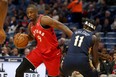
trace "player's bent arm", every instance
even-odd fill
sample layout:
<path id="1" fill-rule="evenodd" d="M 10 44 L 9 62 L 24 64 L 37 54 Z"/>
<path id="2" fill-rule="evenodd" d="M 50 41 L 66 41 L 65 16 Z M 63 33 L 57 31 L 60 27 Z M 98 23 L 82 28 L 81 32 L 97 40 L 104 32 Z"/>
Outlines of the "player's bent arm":
<path id="1" fill-rule="evenodd" d="M 110 55 L 108 54 L 103 54 L 99 52 L 98 53 L 99 58 L 104 59 L 112 59 Z M 100 36 L 101 35 L 97 32 L 96 34 L 95 32 L 95 35 L 100 43 L 100 40 L 101 42 Z"/>
<path id="2" fill-rule="evenodd" d="M 66 26 L 60 22 L 51 18 L 48 16 L 43 16 L 41 19 L 41 24 L 43 25 L 47 25 L 60 30 L 62 31 L 70 37 L 72 36 L 73 32 Z"/>
<path id="3" fill-rule="evenodd" d="M 28 23 L 28 37 L 29 41 L 33 41 L 34 39 L 30 29 L 31 27 L 30 23 L 29 25 Z"/>
<path id="4" fill-rule="evenodd" d="M 92 61 L 95 68 L 97 68 L 99 62 L 98 53 L 98 46 L 99 42 L 97 41 L 99 41 L 97 37 L 96 37 L 94 34 L 92 38 L 93 40 L 93 44 L 94 42 L 92 49 L 92 53 L 91 51 L 92 55 L 93 58 L 91 59 L 94 61 Z"/>
<path id="5" fill-rule="evenodd" d="M 8 6 L 8 0 L 0 0 L 0 29 L 3 28 L 4 22 L 7 14 Z"/>

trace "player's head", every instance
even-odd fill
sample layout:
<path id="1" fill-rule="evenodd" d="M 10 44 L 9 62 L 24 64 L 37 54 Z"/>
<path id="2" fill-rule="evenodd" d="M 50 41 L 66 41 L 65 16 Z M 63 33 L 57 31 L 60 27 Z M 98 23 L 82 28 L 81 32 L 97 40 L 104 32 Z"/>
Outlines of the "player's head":
<path id="1" fill-rule="evenodd" d="M 91 31 L 94 31 L 96 28 L 94 20 L 88 19 L 89 18 L 84 18 L 82 19 L 83 27 L 83 28 Z"/>
<path id="2" fill-rule="evenodd" d="M 38 14 L 38 7 L 37 9 L 36 5 L 32 4 L 30 4 L 27 8 L 26 12 L 28 17 L 31 21 L 33 21 L 37 18 Z"/>

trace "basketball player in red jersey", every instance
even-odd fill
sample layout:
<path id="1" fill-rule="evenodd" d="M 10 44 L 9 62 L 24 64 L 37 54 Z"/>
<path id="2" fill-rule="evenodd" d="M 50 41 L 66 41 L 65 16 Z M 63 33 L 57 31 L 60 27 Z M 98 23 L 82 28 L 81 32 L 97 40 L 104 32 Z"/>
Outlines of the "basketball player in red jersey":
<path id="1" fill-rule="evenodd" d="M 0 0 L 0 44 L 3 44 L 6 38 L 6 35 L 4 30 L 3 27 L 6 16 L 8 7 L 8 1 L 6 0 Z"/>
<path id="2" fill-rule="evenodd" d="M 29 40 L 32 40 L 33 38 L 37 41 L 37 45 L 35 49 L 30 52 L 29 55 L 26 56 L 23 61 L 16 70 L 16 76 L 14 77 L 23 77 L 24 72 L 29 69 L 30 69 L 30 68 L 34 70 L 36 68 L 42 63 L 44 63 L 46 67 L 49 77 L 56 77 L 58 76 L 60 72 L 59 68 L 60 68 L 61 55 L 61 51 L 58 45 L 58 43 L 57 38 L 53 29 L 54 28 L 58 29 L 62 31 L 68 35 L 70 38 L 72 35 L 72 31 L 67 27 L 63 24 L 58 21 L 54 20 L 48 16 L 40 15 L 38 15 L 38 11 L 36 6 L 34 5 L 29 5 L 27 8 L 27 15 L 31 22 L 30 22 L 28 26 L 29 30 L 29 32 L 28 36 Z"/>

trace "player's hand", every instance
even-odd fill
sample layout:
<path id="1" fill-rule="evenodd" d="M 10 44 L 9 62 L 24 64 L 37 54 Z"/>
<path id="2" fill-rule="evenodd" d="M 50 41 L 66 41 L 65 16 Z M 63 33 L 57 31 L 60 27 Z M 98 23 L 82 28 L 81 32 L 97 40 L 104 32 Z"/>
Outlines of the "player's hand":
<path id="1" fill-rule="evenodd" d="M 107 56 L 107 60 L 112 61 L 113 58 L 108 54 Z"/>
<path id="2" fill-rule="evenodd" d="M 112 58 L 109 54 L 103 54 L 98 57 L 105 60 L 110 60 L 111 62 Z"/>
<path id="3" fill-rule="evenodd" d="M 106 58 L 105 56 L 106 60 L 110 60 L 111 62 L 112 58 L 109 54 L 105 54 Z"/>

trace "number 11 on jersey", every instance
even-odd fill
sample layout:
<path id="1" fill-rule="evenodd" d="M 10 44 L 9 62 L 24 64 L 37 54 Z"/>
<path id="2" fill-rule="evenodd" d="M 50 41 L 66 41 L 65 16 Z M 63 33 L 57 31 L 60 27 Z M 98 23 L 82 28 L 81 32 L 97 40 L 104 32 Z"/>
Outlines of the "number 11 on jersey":
<path id="1" fill-rule="evenodd" d="M 78 34 L 75 38 L 74 46 L 82 47 L 81 46 L 82 42 L 83 42 L 84 36 L 80 36 Z"/>

